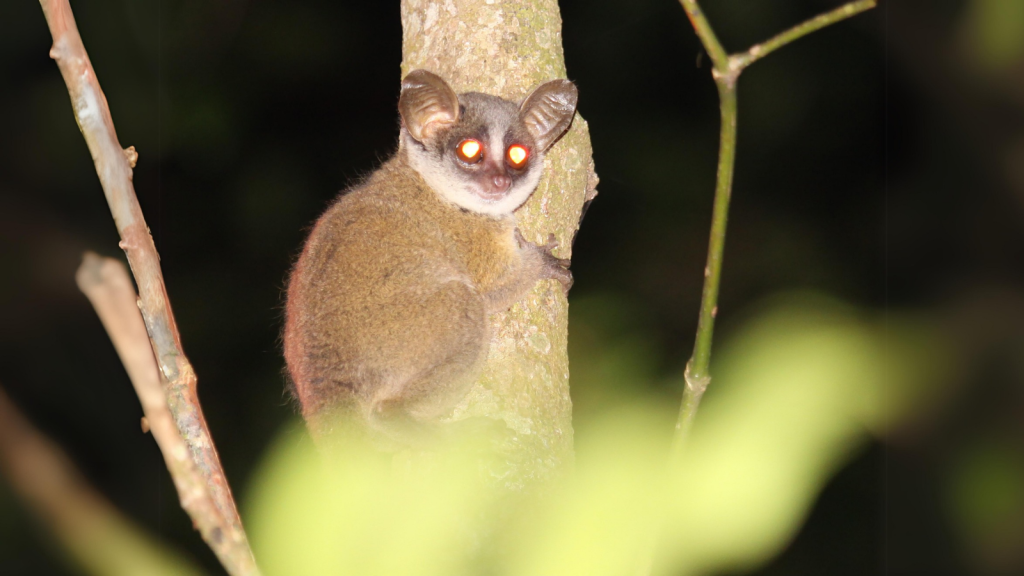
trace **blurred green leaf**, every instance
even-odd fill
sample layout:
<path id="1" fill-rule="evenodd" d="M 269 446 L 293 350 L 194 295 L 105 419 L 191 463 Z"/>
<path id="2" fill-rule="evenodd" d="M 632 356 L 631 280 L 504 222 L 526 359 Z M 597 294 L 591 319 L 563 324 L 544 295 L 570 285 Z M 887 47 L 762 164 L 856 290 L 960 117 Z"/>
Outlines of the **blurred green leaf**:
<path id="1" fill-rule="evenodd" d="M 990 573 L 1015 573 L 1024 565 L 1024 456 L 1019 445 L 1002 438 L 981 438 L 973 441 L 955 457 L 949 478 L 946 493 L 947 505 L 956 528 L 974 560 Z"/>
<path id="2" fill-rule="evenodd" d="M 448 458 L 424 466 L 409 462 L 413 474 L 403 474 L 400 460 L 393 462 L 387 457 L 361 445 L 346 446 L 326 459 L 310 445 L 307 438 L 284 437 L 271 451 L 266 470 L 253 489 L 255 503 L 250 523 L 253 542 L 265 574 L 294 576 L 331 574 L 390 575 L 449 575 L 466 573 L 465 566 L 488 494 L 472 462 L 467 459 L 474 453 L 454 451 Z"/>
<path id="3" fill-rule="evenodd" d="M 891 319 L 887 331 L 843 304 L 807 295 L 775 303 L 756 316 L 722 350 L 708 398 L 698 417 L 681 469 L 670 475 L 666 462 L 675 406 L 637 398 L 577 424 L 577 466 L 575 474 L 532 502 L 496 489 L 503 484 L 483 476 L 479 449 L 426 458 L 392 458 L 374 452 L 354 449 L 322 459 L 304 440 L 284 438 L 271 453 L 252 495 L 251 535 L 267 574 L 390 574 L 619 575 L 633 573 L 642 550 L 660 533 L 655 560 L 657 569 L 667 574 L 699 574 L 748 567 L 772 557 L 792 537 L 827 480 L 867 438 L 869 429 L 882 429 L 913 406 L 913 390 L 886 398 L 925 365 L 886 354 L 897 338 L 910 359 L 935 356 L 929 338 L 904 338 L 928 330 L 895 328 Z M 585 347 L 597 360 L 603 352 L 597 341 Z"/>
<path id="4" fill-rule="evenodd" d="M 716 569 L 748 567 L 768 559 L 793 536 L 825 482 L 866 438 L 865 424 L 878 417 L 878 404 L 871 401 L 882 387 L 883 353 L 875 334 L 853 311 L 834 302 L 804 299 L 775 306 L 755 319 L 722 350 L 706 403 L 702 406 L 684 456 L 684 467 L 676 481 L 668 533 L 670 563 L 687 567 L 684 573 L 702 573 Z"/>
<path id="5" fill-rule="evenodd" d="M 990 70 L 1000 69 L 1019 61 L 1024 57 L 1024 3 L 1016 0 L 972 0 L 965 21 L 968 40 L 972 52 L 983 67 Z"/>
<path id="6" fill-rule="evenodd" d="M 577 436 L 577 468 L 575 476 L 528 515 L 519 531 L 503 544 L 515 551 L 508 554 L 509 562 L 497 573 L 520 576 L 625 575 L 635 571 L 639 552 L 648 543 L 659 523 L 665 502 L 665 467 L 673 413 L 672 407 L 638 403 L 604 414 L 581 429 Z"/>

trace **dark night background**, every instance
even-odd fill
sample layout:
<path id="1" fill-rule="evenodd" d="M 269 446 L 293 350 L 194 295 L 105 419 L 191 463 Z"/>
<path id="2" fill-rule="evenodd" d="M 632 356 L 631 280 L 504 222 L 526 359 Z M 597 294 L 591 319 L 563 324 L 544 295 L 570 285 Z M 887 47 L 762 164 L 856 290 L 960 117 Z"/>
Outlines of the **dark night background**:
<path id="1" fill-rule="evenodd" d="M 756 574 L 1024 574 L 1024 488 L 1016 487 L 991 506 L 998 538 L 970 533 L 949 494 L 962 463 L 988 454 L 1024 482 L 1024 44 L 1024 12 L 995 0 L 896 0 L 808 37 L 755 64 L 740 80 L 738 159 L 717 336 L 726 339 L 747 307 L 778 291 L 813 288 L 869 310 L 926 314 L 954 340 L 957 369 L 910 422 L 868 447 L 830 482 L 793 544 Z M 401 37 L 398 0 L 372 2 L 232 0 L 222 2 L 97 0 L 73 3 L 78 24 L 112 110 L 120 141 L 140 151 L 134 182 L 158 249 L 185 347 L 198 374 L 204 409 L 235 492 L 244 498 L 246 479 L 280 428 L 297 425 L 283 388 L 278 336 L 285 275 L 309 225 L 337 191 L 389 155 L 395 146 Z M 92 483 L 130 517 L 216 571 L 216 563 L 182 513 L 153 438 L 139 433 L 139 403 L 96 316 L 73 282 L 84 249 L 119 256 L 118 239 L 57 67 L 47 56 L 51 40 L 37 2 L 7 0 L 0 10 L 0 382 L 30 419 L 64 448 Z M 611 330 L 641 334 L 652 373 L 678 373 L 692 346 L 708 232 L 717 148 L 717 97 L 707 58 L 676 0 L 563 0 L 561 4 L 568 75 L 580 86 L 580 113 L 589 121 L 600 186 L 574 247 L 572 303 L 604 297 L 633 312 Z M 840 2 L 821 0 L 705 1 L 709 18 L 726 47 L 737 51 Z M 57 544 L 0 481 L 0 575 L 72 574 Z M 572 381 L 578 413 L 599 402 L 598 393 Z"/>

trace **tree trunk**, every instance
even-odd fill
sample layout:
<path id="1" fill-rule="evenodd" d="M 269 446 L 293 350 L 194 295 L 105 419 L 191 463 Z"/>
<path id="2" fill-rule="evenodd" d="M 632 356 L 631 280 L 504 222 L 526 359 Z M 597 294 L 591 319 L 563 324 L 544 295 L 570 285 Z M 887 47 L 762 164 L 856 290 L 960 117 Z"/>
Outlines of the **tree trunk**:
<path id="1" fill-rule="evenodd" d="M 493 471 L 511 488 L 519 489 L 550 480 L 570 466 L 573 460 L 571 410 L 567 348 L 567 302 L 558 283 L 545 280 L 507 312 L 492 317 L 492 341 L 482 377 L 455 411 L 455 419 L 482 416 L 503 420 L 513 432 L 501 445 L 506 469 Z M 403 74 L 422 67 L 445 78 L 456 92 L 479 91 L 518 101 L 540 82 L 567 77 L 561 40 L 561 20 L 557 0 L 401 0 L 401 16 L 403 28 Z M 558 256 L 569 257 L 584 201 L 593 197 L 595 181 L 587 123 L 577 115 L 570 130 L 545 156 L 545 175 L 533 196 L 516 214 L 523 237 L 538 244 L 544 244 L 549 233 L 554 233 L 559 243 Z"/>

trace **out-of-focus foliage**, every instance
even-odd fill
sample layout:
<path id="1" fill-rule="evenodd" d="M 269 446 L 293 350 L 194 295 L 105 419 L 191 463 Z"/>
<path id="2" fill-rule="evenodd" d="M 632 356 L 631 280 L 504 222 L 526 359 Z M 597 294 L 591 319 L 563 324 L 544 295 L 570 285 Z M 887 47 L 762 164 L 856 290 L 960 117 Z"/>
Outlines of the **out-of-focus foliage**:
<path id="1" fill-rule="evenodd" d="M 964 26 L 971 53 L 979 64 L 990 70 L 999 70 L 1024 58 L 1024 2 L 1009 0 L 970 0 Z"/>
<path id="2" fill-rule="evenodd" d="M 136 524 L 115 513 L 97 522 L 87 531 L 83 531 L 65 540 L 71 554 L 72 563 L 77 564 L 84 573 L 100 576 L 138 576 L 142 574 L 149 576 L 202 576 L 206 573 L 189 559 L 179 555 L 178 551 L 169 549 Z"/>
<path id="3" fill-rule="evenodd" d="M 967 550 L 977 563 L 993 574 L 1009 574 L 1024 561 L 1024 454 L 1017 445 L 1007 442 L 998 436 L 973 439 L 960 449 L 952 464 L 946 489 L 948 511 L 958 529 Z"/>
<path id="4" fill-rule="evenodd" d="M 53 559 L 75 567 L 77 573 L 101 576 L 201 576 L 207 574 L 186 554 L 167 543 L 110 507 L 109 503 L 91 494 L 85 494 L 69 489 L 61 518 L 55 519 L 48 516 L 28 518 L 14 505 L 18 495 L 11 493 L 7 485 L 0 482 L 0 530 L 9 533 L 36 534 L 54 539 L 48 550 Z M 3 575 L 42 574 L 36 566 L 7 564 Z M 62 479 L 45 478 L 39 481 L 61 484 Z M 25 530 L 30 524 L 35 529 Z"/>
<path id="5" fill-rule="evenodd" d="M 666 402 L 637 400 L 608 406 L 578 426 L 576 471 L 536 501 L 498 490 L 499 482 L 480 473 L 481 446 L 454 451 L 436 460 L 397 459 L 358 449 L 327 455 L 327 463 L 305 442 L 286 435 L 271 452 L 250 494 L 252 540 L 268 575 L 334 574 L 399 575 L 492 573 L 513 576 L 618 575 L 630 573 L 656 533 L 655 565 L 659 574 L 696 574 L 750 567 L 768 559 L 790 540 L 826 481 L 866 440 L 870 430 L 878 430 L 904 413 L 921 379 L 930 376 L 943 345 L 907 321 L 882 323 L 839 304 L 816 297 L 802 297 L 771 305 L 753 317 L 716 361 L 716 375 L 678 470 L 669 470 L 666 459 L 674 414 Z M 579 363 L 595 362 L 616 379 L 637 362 L 632 354 L 604 353 L 596 342 L 592 357 L 574 358 Z"/>

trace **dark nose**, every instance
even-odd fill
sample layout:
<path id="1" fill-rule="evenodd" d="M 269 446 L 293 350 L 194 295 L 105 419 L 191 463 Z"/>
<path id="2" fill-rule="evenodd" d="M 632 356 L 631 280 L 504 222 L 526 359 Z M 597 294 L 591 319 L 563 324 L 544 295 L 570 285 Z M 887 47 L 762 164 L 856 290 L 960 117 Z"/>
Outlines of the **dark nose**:
<path id="1" fill-rule="evenodd" d="M 501 174 L 493 176 L 492 181 L 495 191 L 499 192 L 503 192 L 507 190 L 511 183 L 511 178 L 507 175 Z"/>

